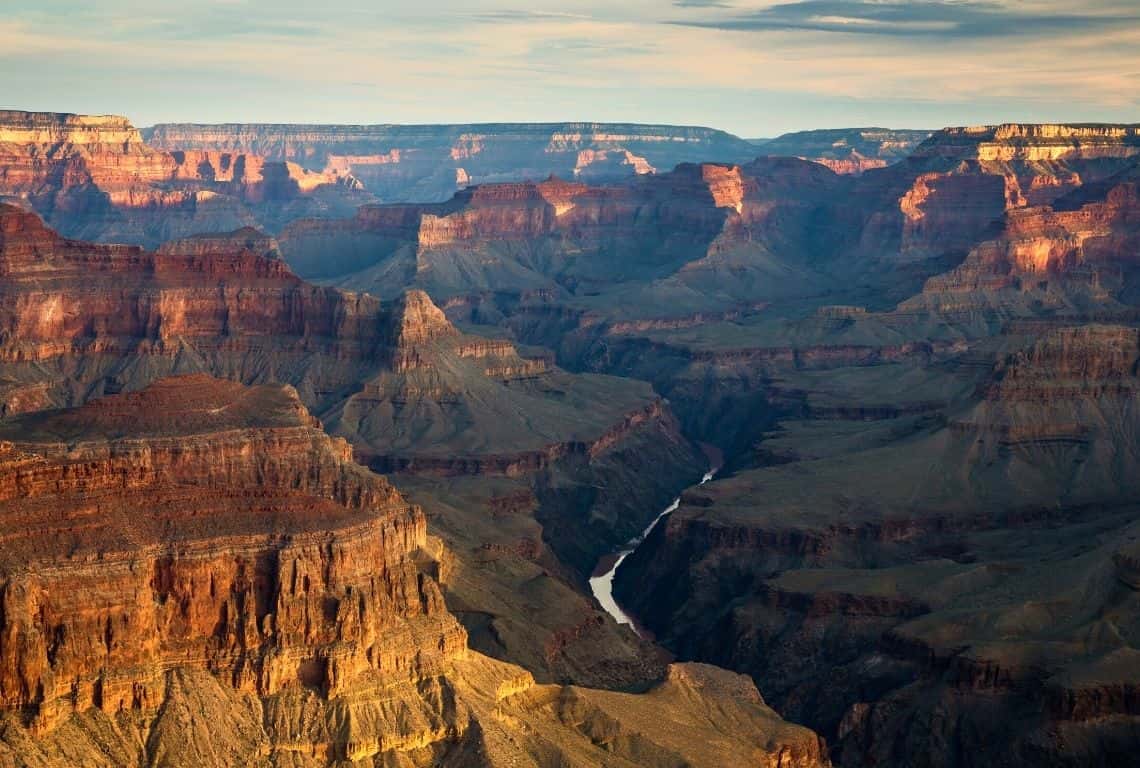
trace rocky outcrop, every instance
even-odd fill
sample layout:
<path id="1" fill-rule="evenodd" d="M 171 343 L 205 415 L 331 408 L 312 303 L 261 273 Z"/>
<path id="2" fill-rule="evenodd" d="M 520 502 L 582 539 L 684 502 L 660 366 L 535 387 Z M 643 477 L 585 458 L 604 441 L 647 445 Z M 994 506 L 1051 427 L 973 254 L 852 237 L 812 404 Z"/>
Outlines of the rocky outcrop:
<path id="1" fill-rule="evenodd" d="M 1118 397 L 1131 395 L 1135 386 L 1140 383 L 1137 376 L 1140 359 L 1140 333 L 1135 329 L 1118 326 L 1086 325 L 1057 330 L 1047 335 L 1027 350 L 1014 354 L 1000 364 L 995 382 L 986 390 L 986 398 L 996 402 L 1013 402 L 1048 403 L 1056 399 L 1074 399 L 1080 397 Z"/>
<path id="2" fill-rule="evenodd" d="M 8 374 L 3 386 L 5 411 L 79 403 L 105 392 L 134 389 L 170 373 L 201 371 L 248 383 L 283 382 L 296 386 L 304 402 L 324 415 L 333 430 L 351 439 L 364 457 L 401 456 L 400 463 L 474 462 L 473 466 L 532 466 L 517 456 L 573 453 L 571 446 L 593 444 L 656 399 L 647 387 L 600 377 L 579 378 L 549 368 L 545 360 L 522 358 L 510 342 L 461 335 L 423 291 L 410 291 L 391 302 L 303 283 L 276 255 L 276 243 L 252 230 L 167 243 L 154 253 L 126 246 L 98 246 L 60 238 L 31 214 L 9 206 L 0 209 L 0 273 L 5 274 L 0 357 Z"/>
<path id="3" fill-rule="evenodd" d="M 637 284 L 646 278 L 677 281 L 697 294 L 724 273 L 737 270 L 746 274 L 736 287 L 742 303 L 757 303 L 755 291 L 771 290 L 771 273 L 782 283 L 791 271 L 758 263 L 755 253 L 785 247 L 796 253 L 811 248 L 827 254 L 851 233 L 806 228 L 831 205 L 842 205 L 843 180 L 818 165 L 791 159 L 773 159 L 748 165 L 686 164 L 669 173 L 615 186 L 590 186 L 551 179 L 535 184 L 497 184 L 469 188 L 446 203 L 428 206 L 391 205 L 363 208 L 353 219 L 335 223 L 306 221 L 291 224 L 280 236 L 283 253 L 300 274 L 387 296 L 400 286 L 416 285 L 440 299 L 487 292 L 561 296 L 599 294 L 621 284 Z M 633 296 L 637 303 L 657 301 L 655 296 Z M 324 256 L 333 242 L 332 259 Z"/>
<path id="4" fill-rule="evenodd" d="M 229 233 L 204 233 L 181 239 L 165 242 L 156 249 L 156 253 L 160 255 L 185 257 L 232 254 L 246 252 L 267 259 L 280 259 L 279 246 L 275 239 L 254 228 L 243 228 Z"/>
<path id="5" fill-rule="evenodd" d="M 447 614 L 437 587 L 415 564 L 428 545 L 423 515 L 380 478 L 352 465 L 348 445 L 325 436 L 291 390 L 251 389 L 201 376 L 167 380 L 134 395 L 99 400 L 79 410 L 29 416 L 4 423 L 3 501 L 6 544 L 3 562 L 3 677 L 0 681 L 0 708 L 20 712 L 36 731 L 50 731 L 71 714 L 94 708 L 106 713 L 155 708 L 164 700 L 164 673 L 172 664 L 206 670 L 235 689 L 267 698 L 291 687 L 312 689 L 332 700 L 368 673 L 416 684 L 464 651 L 465 633 Z"/>
<path id="6" fill-rule="evenodd" d="M 1077 124 L 1007 124 L 998 126 L 950 128 L 937 132 L 915 150 L 915 161 L 943 163 L 977 162 L 985 172 L 1002 176 L 1006 180 L 1007 196 L 1011 206 L 1043 205 L 1082 185 L 1095 182 L 1113 174 L 1125 160 L 1140 155 L 1140 129 L 1131 125 Z"/>
<path id="7" fill-rule="evenodd" d="M 170 374 L 204 372 L 247 384 L 289 383 L 332 433 L 352 441 L 357 461 L 405 476 L 464 478 L 478 485 L 474 497 L 508 481 L 530 491 L 541 484 L 546 528 L 590 531 L 584 550 L 595 558 L 615 541 L 624 540 L 700 465 L 693 446 L 681 436 L 669 410 L 648 385 L 611 377 L 572 375 L 553 367 L 545 356 L 523 357 L 509 341 L 461 334 L 424 293 L 412 290 L 390 302 L 306 284 L 292 275 L 267 238 L 246 231 L 174 242 L 153 253 L 130 247 L 93 245 L 59 238 L 31 214 L 14 208 L 0 210 L 0 270 L 6 274 L 0 338 L 0 402 L 6 414 L 84 403 L 103 394 L 134 391 Z M 553 609 L 544 625 L 528 629 L 537 645 L 587 608 Z M 572 593 L 575 571 L 550 555 L 546 559 L 561 594 Z M 572 674 L 546 678 L 631 683 L 630 676 L 595 676 L 586 664 L 575 663 Z M 629 657 L 628 641 L 611 625 L 598 639 Z M 667 469 L 665 480 L 636 469 L 644 462 Z M 544 664 L 511 646 L 499 656 Z M 490 589 L 505 590 L 514 584 L 492 573 Z M 534 522 L 526 537 L 543 542 L 544 527 Z M 488 535 L 469 551 L 499 539 Z M 589 571 L 594 560 L 573 566 Z M 645 666 L 632 657 L 629 668 Z"/>
<path id="8" fill-rule="evenodd" d="M 949 128 L 938 132 L 920 148 L 919 154 L 973 158 L 982 161 L 1003 160 L 1048 161 L 1073 158 L 1085 159 L 1130 157 L 1140 152 L 1140 127 L 1132 125 L 1090 124 L 1012 124 Z"/>
<path id="9" fill-rule="evenodd" d="M 1135 253 L 1140 237 L 1140 200 L 1134 180 L 1121 178 L 1100 185 L 1102 197 L 1093 200 L 1091 192 L 1082 192 L 1071 205 L 1063 198 L 1057 205 L 1017 209 L 1008 212 L 1000 236 L 977 245 L 957 269 L 928 279 L 922 294 L 900 304 L 900 312 L 932 312 L 954 319 L 1000 314 L 1030 317 L 1047 307 L 1050 311 L 1076 316 L 1096 314 L 1126 316 L 1127 310 L 1115 297 L 1126 291 L 1136 264 Z"/>
<path id="10" fill-rule="evenodd" d="M 282 260 L 271 258 L 272 244 L 262 236 L 241 231 L 225 238 L 200 238 L 170 244 L 157 254 L 126 246 L 99 246 L 60 238 L 35 216 L 9 206 L 0 209 L 0 270 L 5 276 L 4 345 L 0 356 L 14 367 L 34 363 L 67 365 L 83 356 L 93 367 L 85 377 L 55 382 L 54 396 L 60 404 L 81 400 L 109 385 L 102 377 L 145 375 L 137 366 L 168 372 L 178 366 L 186 344 L 202 343 L 202 351 L 219 368 L 238 366 L 242 357 L 275 349 L 285 367 L 318 350 L 337 358 L 356 357 L 356 367 L 379 358 L 387 341 L 382 308 L 376 300 L 307 285 L 292 275 Z M 350 374 L 345 364 L 340 371 L 325 370 L 332 381 Z"/>
<path id="11" fill-rule="evenodd" d="M 948 251 L 966 252 L 986 231 L 991 231 L 1004 209 L 1005 189 L 1003 178 L 994 175 L 970 173 L 946 174 L 931 173 L 919 176 L 898 203 L 903 216 L 900 251 L 903 258 L 931 258 Z"/>
<path id="12" fill-rule="evenodd" d="M 954 130 L 936 133 L 905 159 L 854 178 L 840 177 L 817 164 L 773 156 L 744 165 L 684 164 L 669 172 L 610 186 L 558 183 L 482 184 L 436 206 L 376 206 L 342 222 L 297 222 L 280 237 L 286 257 L 303 275 L 387 296 L 404 285 L 420 286 L 439 299 L 496 291 L 520 295 L 551 292 L 559 301 L 621 291 L 619 314 L 632 316 L 663 305 L 680 314 L 723 311 L 725 301 L 752 305 L 811 291 L 843 293 L 862 285 L 885 306 L 912 296 L 926 280 L 957 266 L 979 245 L 1000 235 L 1007 213 L 1061 199 L 1083 185 L 1100 183 L 1134 164 L 1128 132 L 1104 140 L 1120 151 L 1081 145 L 1046 162 L 1025 148 L 1055 140 L 1026 129 L 1027 139 L 997 130 L 968 135 Z M 986 141 L 1011 147 L 1001 158 L 984 147 Z"/>
<path id="13" fill-rule="evenodd" d="M 282 218 L 314 212 L 321 204 L 346 213 L 359 189 L 359 181 L 333 170 L 326 173 L 307 171 L 293 162 L 271 162 L 250 154 L 190 150 L 158 151 L 144 143 L 138 131 L 125 118 L 0 111 L 0 195 L 24 200 L 50 223 L 68 235 L 104 241 L 127 242 L 153 246 L 164 240 L 205 231 L 224 232 L 247 225 L 276 226 Z M 316 197 L 328 199 L 317 204 Z"/>

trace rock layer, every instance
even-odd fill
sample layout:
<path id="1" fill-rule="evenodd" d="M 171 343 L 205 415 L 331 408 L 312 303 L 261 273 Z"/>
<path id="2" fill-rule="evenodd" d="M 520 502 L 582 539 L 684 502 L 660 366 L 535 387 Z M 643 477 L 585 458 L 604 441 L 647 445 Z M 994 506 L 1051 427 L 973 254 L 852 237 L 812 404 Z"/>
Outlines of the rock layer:
<path id="1" fill-rule="evenodd" d="M 0 195 L 24 201 L 58 229 L 72 236 L 153 246 L 166 239 L 207 231 L 220 232 L 250 225 L 275 225 L 280 218 L 289 218 L 293 209 L 311 214 L 330 205 L 341 213 L 349 211 L 360 184 L 348 174 L 310 172 L 291 162 L 268 162 L 259 156 L 242 153 L 185 150 L 161 151 L 150 148 L 126 118 L 4 111 L 0 113 Z"/>
<path id="2" fill-rule="evenodd" d="M 465 649 L 465 633 L 446 612 L 437 585 L 416 566 L 429 548 L 424 517 L 381 478 L 354 466 L 346 443 L 326 437 L 292 391 L 268 388 L 246 390 L 237 384 L 192 376 L 163 381 L 139 393 L 96 401 L 78 410 L 37 414 L 4 422 L 4 472 L 3 652 L 0 707 L 21 712 L 36 731 L 51 730 L 72 713 L 94 708 L 107 714 L 157 706 L 164 696 L 164 671 L 173 665 L 203 668 L 235 688 L 264 698 L 298 685 L 335 699 L 365 672 L 416 683 Z"/>
<path id="3" fill-rule="evenodd" d="M 424 202 L 445 200 L 467 185 L 507 181 L 538 180 L 552 175 L 598 181 L 668 171 L 681 162 L 750 160 L 756 153 L 750 144 L 727 133 L 705 128 L 624 124 L 564 123 L 558 124 L 410 125 L 380 125 L 368 126 L 240 124 L 213 125 L 163 124 L 144 131 L 149 143 L 156 148 L 256 154 L 274 160 L 295 162 L 312 171 L 349 173 L 385 202 Z"/>
<path id="4" fill-rule="evenodd" d="M 698 665 L 670 667 L 666 678 L 643 696 L 537 684 L 527 672 L 466 650 L 464 630 L 447 611 L 434 576 L 447 576 L 439 542 L 426 535 L 424 515 L 382 479 L 353 463 L 347 443 L 326 436 L 290 388 L 249 387 L 200 376 L 169 378 L 137 393 L 96 400 L 81 408 L 28 415 L 0 423 L 0 523 L 6 543 L 0 562 L 0 761 L 39 765 L 401 765 L 716 765 L 723 757 L 759 759 L 763 765 L 827 766 L 822 745 L 814 733 L 779 721 L 746 678 Z M 685 720 L 692 732 L 686 740 L 652 723 L 665 711 Z M 713 738 L 710 751 L 697 733 Z"/>

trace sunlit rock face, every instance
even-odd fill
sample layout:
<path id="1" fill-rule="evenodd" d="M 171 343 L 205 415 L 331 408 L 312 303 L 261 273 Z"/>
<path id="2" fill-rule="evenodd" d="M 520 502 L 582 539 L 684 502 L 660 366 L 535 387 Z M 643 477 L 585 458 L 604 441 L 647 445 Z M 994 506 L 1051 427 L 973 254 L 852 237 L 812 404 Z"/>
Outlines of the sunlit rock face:
<path id="1" fill-rule="evenodd" d="M 668 171 L 681 162 L 718 161 L 745 162 L 758 154 L 750 143 L 726 133 L 706 128 L 625 124 L 567 123 L 559 124 L 509 124 L 417 126 L 217 125 L 163 124 L 144 131 L 147 141 L 156 148 L 249 153 L 275 160 L 292 161 L 313 172 L 350 174 L 384 202 L 424 202 L 445 200 L 465 185 L 505 181 L 536 181 L 552 175 L 595 182 Z"/>
<path id="2" fill-rule="evenodd" d="M 172 240 L 154 251 L 64 239 L 22 208 L 0 205 L 4 420 L 0 421 L 0 522 L 10 533 L 0 563 L 0 651 L 6 673 L 0 676 L 0 760 L 53 766 L 155 763 L 183 766 L 296 762 L 315 767 L 366 761 L 400 765 L 653 765 L 718 765 L 757 760 L 763 765 L 827 766 L 826 747 L 812 731 L 782 722 L 744 676 L 698 666 L 672 665 L 641 695 L 535 683 L 530 672 L 467 650 L 466 632 L 444 605 L 440 582 L 471 561 L 452 556 L 427 534 L 423 512 L 360 462 L 415 474 L 527 485 L 529 476 L 551 477 L 640 459 L 677 473 L 696 460 L 664 404 L 647 385 L 601 376 L 575 377 L 520 355 L 512 343 L 461 334 L 424 292 L 411 290 L 390 302 L 306 284 L 288 271 L 275 240 L 251 229 Z M 534 630 L 537 650 L 556 658 L 601 638 L 630 653 L 580 600 Z M 545 523 L 564 533 L 581 527 L 581 508 L 566 502 L 563 520 L 547 507 Z M 565 567 L 539 544 L 527 549 L 554 570 Z M 662 711 L 686 722 L 684 735 L 659 724 Z M 329 437 L 305 406 L 322 409 L 328 430 L 351 439 Z M 601 732 L 622 734 L 617 748 L 597 744 Z M 623 493 L 641 493 L 633 463 Z M 586 559 L 600 544 L 577 539 Z M 636 527 L 640 521 L 607 520 L 605 525 Z M 285 381 L 297 388 L 241 383 Z"/>
<path id="3" fill-rule="evenodd" d="M 537 183 L 480 185 L 461 191 L 444 204 L 364 206 L 349 220 L 301 220 L 286 227 L 279 236 L 283 256 L 303 275 L 386 296 L 412 284 L 440 298 L 482 291 L 549 293 L 605 291 L 621 284 L 632 285 L 670 276 L 708 283 L 731 262 L 750 272 L 750 256 L 779 242 L 787 256 L 798 258 L 811 248 L 826 259 L 837 239 L 858 234 L 831 226 L 808 232 L 805 222 L 834 206 L 848 206 L 848 181 L 819 165 L 791 158 L 770 158 L 743 165 L 708 163 L 680 165 L 672 171 L 617 184 L 589 184 L 552 178 Z"/>
<path id="4" fill-rule="evenodd" d="M 1133 125 L 1006 124 L 1001 126 L 949 128 L 937 132 L 915 150 L 914 157 L 921 160 L 946 162 L 967 161 L 977 162 L 985 173 L 1000 175 L 1006 180 L 1009 207 L 1047 204 L 1082 185 L 1099 181 L 1120 169 L 1123 161 L 1140 156 L 1140 127 Z"/>
<path id="5" fill-rule="evenodd" d="M 1134 500 L 1139 492 L 1136 157 L 1129 128 L 1017 126 L 940 132 L 908 159 L 844 175 L 815 162 L 780 156 L 638 173 L 638 150 L 577 150 L 568 180 L 498 181 L 464 188 L 446 202 L 366 205 L 348 216 L 309 217 L 273 232 L 236 227 L 220 235 L 177 237 L 152 250 L 89 244 L 56 236 L 38 218 L 19 208 L 0 208 L 0 399 L 10 422 L 29 435 L 33 416 L 20 414 L 140 389 L 172 372 L 202 371 L 247 383 L 287 381 L 299 400 L 354 448 L 353 460 L 392 475 L 429 513 L 456 553 L 440 553 L 429 537 L 409 559 L 439 584 L 477 649 L 524 662 L 541 679 L 648 689 L 646 696 L 537 684 L 514 668 L 467 652 L 424 651 L 432 673 L 393 683 L 336 646 L 358 623 L 343 599 L 303 635 L 338 664 L 294 667 L 263 662 L 281 689 L 263 689 L 254 662 L 278 637 L 234 598 L 204 656 L 164 679 L 160 699 L 233 725 L 233 764 L 251 755 L 334 756 L 399 764 L 814 764 L 824 760 L 818 738 L 770 720 L 746 679 L 689 666 L 645 662 L 590 603 L 574 590 L 621 533 L 637 534 L 632 508 L 656 512 L 708 464 L 685 435 L 711 442 L 725 456 L 721 479 L 685 494 L 615 578 L 622 605 L 679 656 L 728 666 L 749 675 L 778 710 L 822 733 L 843 765 L 924 765 L 926 768 L 1128 763 L 1136 743 L 1136 585 L 1140 583 Z M 42 680 L 58 703 L 37 731 L 3 730 L 0 739 L 26 738 L 23 750 L 62 750 L 119 719 L 95 703 L 95 687 L 74 664 L 67 633 L 30 643 L 28 681 Z M 284 527 L 292 506 L 275 495 L 280 463 L 305 451 L 263 443 L 231 449 L 249 414 L 184 397 L 193 415 L 144 394 L 95 401 L 126 439 L 147 440 L 148 419 L 130 415 L 131 396 L 185 422 L 189 451 L 200 419 L 235 418 L 234 435 L 211 428 L 212 462 L 244 479 L 256 465 Z M 93 474 L 136 479 L 160 449 L 108 466 L 53 421 L 52 438 Z M 145 653 L 73 606 L 48 615 L 71 615 L 97 657 Z M 133 615 L 158 615 L 152 589 L 222 612 L 207 591 L 124 581 Z M 493 145 L 480 131 L 469 130 L 447 145 L 448 185 Z M 165 743 L 150 719 L 155 688 L 131 684 L 132 743 Z M 46 518 L 73 541 L 100 519 L 86 507 Z M 209 518 L 212 485 L 177 518 L 192 534 Z M 36 683 L 5 717 L 37 726 Z M 322 461 L 288 488 L 325 494 Z M 400 701 L 379 714 L 355 679 Z M 47 672 L 54 659 L 79 682 L 74 694 Z M 287 266 L 375 298 L 300 281 Z M 626 175 L 600 184 L 588 170 L 614 164 Z M 58 457 L 0 434 L 22 456 Z M 194 483 L 200 471 L 165 470 L 177 483 Z M 163 485 L 139 486 L 166 506 Z M 336 570 L 363 592 L 363 576 Z M 384 166 L 410 153 L 381 151 Z"/>
<path id="6" fill-rule="evenodd" d="M 100 400 L 78 410 L 5 422 L 4 519 L 10 534 L 4 557 L 4 674 L 0 687 L 3 707 L 30 710 L 37 728 L 50 729 L 71 713 L 94 707 L 106 713 L 158 704 L 163 699 L 163 670 L 173 664 L 195 665 L 231 683 L 237 689 L 268 697 L 291 685 L 306 684 L 333 698 L 366 671 L 414 680 L 463 650 L 465 634 L 446 613 L 436 586 L 418 571 L 413 557 L 428 546 L 423 516 L 382 479 L 354 466 L 346 443 L 325 436 L 291 389 L 252 389 L 200 376 L 166 380 L 135 395 Z M 319 529 L 309 522 L 315 514 L 323 520 Z M 420 634 L 420 643 L 398 642 Z"/>
<path id="7" fill-rule="evenodd" d="M 782 711 L 824 732 L 845 765 L 963 766 L 1124 763 L 1136 746 L 1136 640 L 1121 628 L 1135 624 L 1136 524 L 1137 265 L 1136 162 L 1128 129 L 1054 132 L 1025 126 L 1018 130 L 946 131 L 909 159 L 851 177 L 794 158 L 687 166 L 622 185 L 561 183 L 553 195 L 534 185 L 484 185 L 440 206 L 374 206 L 350 222 L 320 222 L 313 230 L 358 240 L 361 260 L 331 277 L 343 286 L 378 287 L 399 278 L 428 288 L 451 318 L 511 330 L 519 340 L 555 347 L 567 365 L 651 380 L 691 431 L 723 447 L 735 462 L 719 481 L 684 494 L 680 508 L 617 573 L 617 598 L 675 652 L 751 673 Z M 304 253 L 290 231 L 281 237 L 287 259 Z M 420 225 L 429 214 L 431 238 L 419 240 Z"/>
<path id="8" fill-rule="evenodd" d="M 1052 310 L 1110 313 L 1122 309 L 1120 301 L 1126 301 L 1137 265 L 1137 247 L 1140 242 L 1140 206 L 1134 169 L 1121 174 L 1070 194 L 1049 206 L 1018 208 L 1008 212 L 999 235 L 974 247 L 959 267 L 928 280 L 922 293 L 904 302 L 899 308 L 906 311 L 934 311 L 946 316 L 968 317 L 1007 312 L 1028 313 L 1025 305 L 1033 300 Z"/>
<path id="9" fill-rule="evenodd" d="M 205 231 L 228 231 L 251 225 L 269 226 L 298 208 L 310 214 L 329 206 L 346 213 L 361 194 L 358 181 L 334 168 L 326 172 L 311 172 L 292 162 L 267 162 L 265 158 L 244 153 L 175 150 L 168 153 L 145 145 L 139 132 L 123 117 L 4 111 L 0 113 L 0 196 L 22 201 L 66 234 L 92 239 L 154 245 L 164 240 Z"/>

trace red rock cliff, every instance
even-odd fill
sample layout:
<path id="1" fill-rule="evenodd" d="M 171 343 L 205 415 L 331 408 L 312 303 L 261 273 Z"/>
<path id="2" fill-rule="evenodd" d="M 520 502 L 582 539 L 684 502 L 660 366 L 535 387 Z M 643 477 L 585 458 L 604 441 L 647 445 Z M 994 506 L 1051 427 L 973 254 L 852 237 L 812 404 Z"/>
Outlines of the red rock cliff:
<path id="1" fill-rule="evenodd" d="M 5 423 L 0 473 L 0 510 L 5 542 L 0 577 L 3 610 L 0 625 L 0 707 L 17 710 L 45 729 L 69 713 L 93 707 L 109 712 L 152 706 L 162 700 L 162 672 L 173 664 L 203 668 L 233 687 L 266 696 L 290 686 L 308 686 L 331 698 L 364 672 L 419 678 L 449 656 L 463 652 L 465 634 L 446 612 L 436 585 L 414 565 L 427 540 L 424 517 L 383 480 L 353 465 L 348 445 L 325 436 L 291 390 L 243 387 L 202 377 L 166 380 L 139 393 L 96 401 L 81 409 L 27 417 Z"/>
<path id="2" fill-rule="evenodd" d="M 358 181 L 333 169 L 326 173 L 310 172 L 291 162 L 271 162 L 251 154 L 189 150 L 163 151 L 148 146 L 127 119 L 120 117 L 2 111 L 0 115 L 0 194 L 23 199 L 58 228 L 70 234 L 103 240 L 125 241 L 152 245 L 175 234 L 225 230 L 276 217 L 264 204 L 282 205 L 325 188 L 334 188 L 347 197 L 359 190 Z"/>

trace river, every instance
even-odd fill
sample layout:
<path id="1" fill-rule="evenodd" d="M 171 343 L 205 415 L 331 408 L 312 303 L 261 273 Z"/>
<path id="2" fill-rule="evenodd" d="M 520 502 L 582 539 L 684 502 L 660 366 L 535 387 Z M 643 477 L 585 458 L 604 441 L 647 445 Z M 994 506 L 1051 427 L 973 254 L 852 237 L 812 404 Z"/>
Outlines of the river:
<path id="1" fill-rule="evenodd" d="M 672 503 L 656 516 L 640 535 L 627 542 L 621 550 L 601 559 L 595 572 L 602 570 L 599 574 L 589 579 L 589 586 L 594 596 L 604 610 L 620 624 L 627 624 L 638 636 L 642 635 L 634 619 L 627 614 L 617 603 L 613 594 L 613 583 L 616 572 L 621 563 L 640 545 L 663 519 L 678 508 L 681 500 L 679 495 Z M 713 468 L 705 473 L 698 485 L 703 485 L 714 478 L 719 469 Z M 604 564 L 612 562 L 606 570 Z"/>

